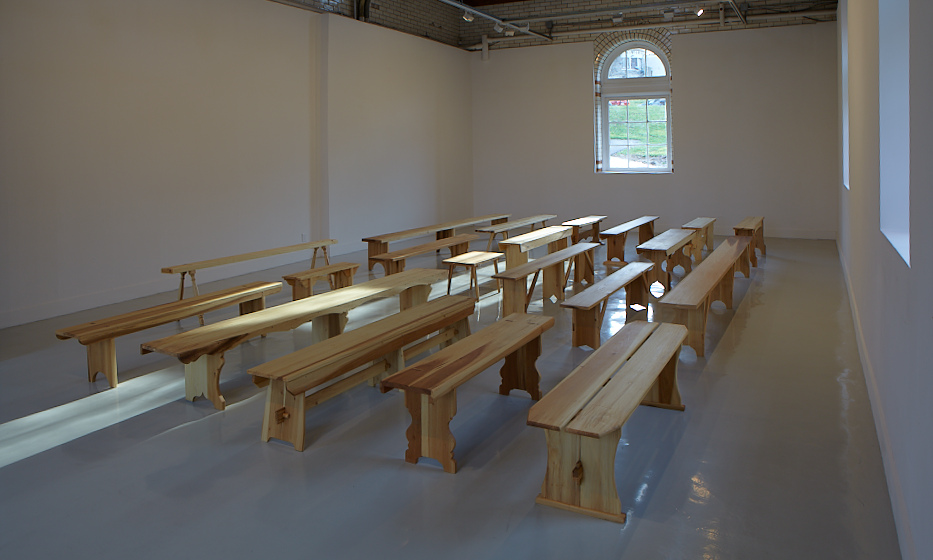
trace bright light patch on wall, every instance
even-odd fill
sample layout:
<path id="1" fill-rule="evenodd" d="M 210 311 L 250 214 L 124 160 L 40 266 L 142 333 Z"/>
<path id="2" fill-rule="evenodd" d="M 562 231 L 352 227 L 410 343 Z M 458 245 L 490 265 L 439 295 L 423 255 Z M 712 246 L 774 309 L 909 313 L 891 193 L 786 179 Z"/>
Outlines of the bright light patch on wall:
<path id="1" fill-rule="evenodd" d="M 909 266 L 910 262 L 909 192 L 910 178 L 910 137 L 909 54 L 909 0 L 884 0 L 879 3 L 879 110 L 880 174 L 880 221 L 881 231 Z"/>
<path id="2" fill-rule="evenodd" d="M 848 53 L 848 18 L 847 1 L 841 1 L 838 6 L 838 15 L 841 32 L 841 80 L 842 92 L 841 96 L 842 126 L 842 165 L 843 183 L 846 189 L 850 189 L 849 169 L 850 165 L 849 156 L 849 120 Z"/>

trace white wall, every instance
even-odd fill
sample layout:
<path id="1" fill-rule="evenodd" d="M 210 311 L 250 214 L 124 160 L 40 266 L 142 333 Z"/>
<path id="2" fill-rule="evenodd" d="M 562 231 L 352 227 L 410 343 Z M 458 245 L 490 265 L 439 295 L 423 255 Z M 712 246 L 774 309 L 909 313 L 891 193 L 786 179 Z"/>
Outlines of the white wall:
<path id="1" fill-rule="evenodd" d="M 0 2 L 0 206 L 0 327 L 176 288 L 178 278 L 160 273 L 160 267 L 300 242 L 302 234 L 312 234 L 309 153 L 312 127 L 309 30 L 313 14 L 255 0 L 162 0 L 158 2 L 127 2 L 120 0 L 84 0 L 77 2 L 35 0 L 28 2 Z M 258 264 L 203 271 L 200 281 L 276 264 L 273 258 Z"/>
<path id="2" fill-rule="evenodd" d="M 879 129 L 879 0 L 848 1 L 848 26 L 840 32 L 840 43 L 848 45 L 850 132 L 850 191 L 839 186 L 841 232 L 839 243 L 859 335 L 860 352 L 872 402 L 903 557 L 911 559 L 933 558 L 933 514 L 928 506 L 933 493 L 930 475 L 933 470 L 933 410 L 928 402 L 933 392 L 933 371 L 929 353 L 933 343 L 933 250 L 928 240 L 933 239 L 933 227 L 928 214 L 933 205 L 933 165 L 928 151 L 933 142 L 933 112 L 928 101 L 933 98 L 933 76 L 930 72 L 930 62 L 933 58 L 933 38 L 928 31 L 933 18 L 931 2 L 910 0 L 909 54 L 910 68 L 909 115 L 910 267 L 880 231 L 880 190 L 888 186 L 879 177 L 882 138 Z"/>
<path id="3" fill-rule="evenodd" d="M 659 214 L 661 227 L 675 227 L 697 216 L 717 217 L 716 232 L 731 233 L 731 227 L 747 215 L 765 215 L 766 235 L 809 238 L 836 238 L 838 202 L 835 186 L 839 183 L 838 157 L 835 24 L 814 25 L 674 36 L 672 46 L 673 174 L 596 174 L 593 170 L 593 46 L 583 43 L 494 51 L 486 62 L 476 53 L 473 58 L 473 138 L 476 214 L 503 210 L 525 215 L 541 212 L 557 213 L 564 220 L 595 213 L 609 215 L 608 226 L 645 214 Z"/>
<path id="4" fill-rule="evenodd" d="M 472 183 L 470 53 L 432 41 L 340 17 L 328 17 L 326 119 L 327 183 L 329 202 L 330 235 L 340 241 L 334 254 L 363 249 L 363 237 L 470 216 L 473 208 Z"/>

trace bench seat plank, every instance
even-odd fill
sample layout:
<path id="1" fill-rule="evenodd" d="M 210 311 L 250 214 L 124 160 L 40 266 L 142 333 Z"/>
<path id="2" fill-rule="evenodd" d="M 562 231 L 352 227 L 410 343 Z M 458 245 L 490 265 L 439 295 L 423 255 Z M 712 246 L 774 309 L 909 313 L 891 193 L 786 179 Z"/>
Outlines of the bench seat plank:
<path id="1" fill-rule="evenodd" d="M 250 369 L 249 374 L 270 381 L 266 396 L 266 403 L 261 440 L 266 441 L 273 437 L 291 442 L 299 452 L 304 448 L 305 414 L 308 408 L 368 380 L 372 381 L 405 367 L 409 349 L 417 354 L 423 352 L 424 343 L 407 346 L 434 332 L 440 333 L 428 340 L 428 346 L 445 345 L 469 335 L 469 319 L 475 308 L 473 300 L 463 296 L 443 296 L 434 300 L 400 312 Z M 369 364 L 373 365 L 353 374 L 356 369 Z M 318 389 L 306 398 L 305 393 L 313 389 Z"/>
<path id="2" fill-rule="evenodd" d="M 679 325 L 661 324 L 639 348 L 636 352 L 609 381 L 601 391 L 594 397 L 566 427 L 567 432 L 589 437 L 599 438 L 619 429 L 642 401 L 649 390 L 658 378 L 658 374 L 671 359 L 671 351 L 673 347 L 675 359 L 687 334 L 685 328 Z M 672 388 L 676 393 L 671 400 L 671 405 L 680 406 L 680 397 L 675 383 Z"/>
<path id="3" fill-rule="evenodd" d="M 643 254 L 654 263 L 655 267 L 652 271 L 653 278 L 649 278 L 649 284 L 656 280 L 661 282 L 667 291 L 671 289 L 670 279 L 673 268 L 678 265 L 682 266 L 688 274 L 691 270 L 692 264 L 690 257 L 696 232 L 692 230 L 674 228 L 668 230 L 637 246 L 636 250 L 638 254 Z M 662 266 L 667 262 L 667 267 Z"/>
<path id="4" fill-rule="evenodd" d="M 103 373 L 111 387 L 118 385 L 115 347 L 113 343 L 114 338 L 226 307 L 239 304 L 241 315 L 265 308 L 265 298 L 282 290 L 282 282 L 254 282 L 248 284 L 151 307 L 58 330 L 55 334 L 60 339 L 76 338 L 82 344 L 88 346 L 88 379 L 93 383 L 98 373 Z"/>
<path id="5" fill-rule="evenodd" d="M 638 228 L 639 232 L 639 244 L 647 241 L 654 237 L 654 222 L 660 217 L 656 216 L 642 216 L 606 230 L 600 233 L 600 238 L 607 241 L 607 259 L 604 263 L 607 267 L 614 266 L 624 266 L 626 263 L 624 256 L 625 245 L 628 232 Z"/>
<path id="6" fill-rule="evenodd" d="M 625 288 L 626 308 L 634 304 L 648 305 L 648 289 L 647 274 L 654 267 L 653 263 L 636 262 L 631 263 L 561 303 L 561 307 L 571 308 L 573 325 L 572 338 L 572 345 L 576 347 L 586 345 L 594 349 L 598 348 L 601 342 L 600 333 L 609 297 L 620 289 Z M 626 321 L 633 314 L 627 310 Z"/>
<path id="7" fill-rule="evenodd" d="M 546 226 L 546 221 L 557 217 L 557 215 L 551 214 L 537 215 L 531 216 L 515 220 L 511 220 L 486 226 L 475 228 L 475 231 L 481 233 L 489 233 L 490 235 L 486 250 L 487 252 L 491 250 L 491 245 L 497 235 L 502 233 L 503 239 L 508 239 L 509 232 L 515 229 L 526 226 L 530 226 L 533 232 L 536 223 L 540 222 L 542 228 Z"/>
<path id="8" fill-rule="evenodd" d="M 750 273 L 750 263 L 751 237 L 728 237 L 690 274 L 680 282 L 657 302 L 656 309 L 660 320 L 685 325 L 688 330 L 687 344 L 695 350 L 699 358 L 705 356 L 705 329 L 709 308 L 713 301 L 722 301 L 730 310 L 733 306 L 734 272 L 740 272 L 747 278 Z"/>
<path id="9" fill-rule="evenodd" d="M 595 215 L 591 215 L 567 221 L 562 223 L 563 226 L 569 226 L 573 228 L 571 239 L 571 243 L 577 243 L 587 236 L 591 237 L 592 242 L 600 243 L 599 230 L 599 223 L 609 216 Z M 588 231 L 583 231 L 587 226 L 591 226 Z"/>
<path id="10" fill-rule="evenodd" d="M 499 246 L 506 254 L 506 268 L 515 267 L 528 262 L 528 252 L 535 248 L 548 245 L 549 253 L 564 248 L 568 245 L 567 239 L 572 235 L 573 228 L 569 226 L 549 226 L 500 241 Z"/>
<path id="11" fill-rule="evenodd" d="M 525 390 L 536 400 L 540 398 L 540 376 L 534 363 L 541 352 L 541 334 L 554 325 L 554 318 L 517 313 L 511 315 L 384 379 L 380 387 L 384 392 L 397 387 L 405 392 L 405 405 L 411 417 L 411 423 L 406 431 L 408 446 L 405 455 L 406 462 L 417 463 L 422 456 L 436 459 L 446 472 L 455 473 L 457 468 L 453 453 L 456 442 L 449 425 L 457 409 L 455 388 L 504 358 L 505 362 L 500 371 L 501 380 L 499 394 L 507 395 L 514 389 Z"/>
<path id="12" fill-rule="evenodd" d="M 713 231 L 715 222 L 715 218 L 703 217 L 698 217 L 682 225 L 682 229 L 690 229 L 696 231 L 697 233 L 693 247 L 693 258 L 699 263 L 702 259 L 702 250 L 705 246 L 708 251 L 712 251 L 714 247 Z"/>
<path id="13" fill-rule="evenodd" d="M 734 226 L 734 233 L 738 236 L 748 236 L 752 238 L 752 242 L 750 250 L 750 256 L 751 266 L 758 267 L 756 249 L 761 249 L 762 255 L 766 255 L 766 248 L 763 235 L 763 216 L 750 216 L 742 220 L 738 225 Z"/>
<path id="14" fill-rule="evenodd" d="M 564 262 L 573 258 L 573 268 L 580 271 L 580 276 L 586 281 L 592 284 L 594 277 L 593 255 L 598 244 L 592 243 L 579 243 L 526 263 L 506 270 L 492 276 L 503 281 L 503 314 L 526 311 L 536 284 L 539 272 L 543 270 L 543 298 L 548 299 L 552 297 L 564 301 L 564 292 L 569 276 L 564 267 Z M 535 274 L 531 283 L 527 285 L 527 275 Z"/>
<path id="15" fill-rule="evenodd" d="M 225 352 L 254 337 L 274 332 L 290 331 L 311 320 L 313 337 L 317 342 L 343 332 L 348 311 L 371 300 L 400 295 L 400 309 L 406 309 L 426 302 L 432 285 L 445 280 L 446 272 L 434 269 L 412 269 L 401 273 L 342 288 L 255 312 L 247 316 L 237 317 L 146 343 L 141 345 L 142 353 L 159 352 L 177 358 L 186 365 L 186 399 L 193 400 L 204 387 L 210 390 L 209 397 L 217 409 L 224 410 L 225 404 L 219 390 L 219 377 Z"/>
<path id="16" fill-rule="evenodd" d="M 395 274 L 404 270 L 405 262 L 408 258 L 442 249 L 449 248 L 452 257 L 469 251 L 469 243 L 479 237 L 474 234 L 462 234 L 445 238 L 418 245 L 376 255 L 370 258 L 383 265 L 387 275 Z"/>
<path id="17" fill-rule="evenodd" d="M 284 280 L 292 287 L 292 299 L 297 300 L 313 295 L 314 284 L 321 279 L 328 279 L 330 288 L 334 289 L 353 285 L 353 276 L 360 265 L 356 263 L 342 262 L 321 267 L 309 269 L 304 271 L 283 276 Z"/>
<path id="18" fill-rule="evenodd" d="M 659 324 L 640 321 L 627 325 L 602 345 L 598 352 L 594 352 L 569 375 L 562 380 L 537 403 L 529 410 L 527 425 L 552 430 L 561 430 L 566 426 L 632 355 L 656 329 Z"/>

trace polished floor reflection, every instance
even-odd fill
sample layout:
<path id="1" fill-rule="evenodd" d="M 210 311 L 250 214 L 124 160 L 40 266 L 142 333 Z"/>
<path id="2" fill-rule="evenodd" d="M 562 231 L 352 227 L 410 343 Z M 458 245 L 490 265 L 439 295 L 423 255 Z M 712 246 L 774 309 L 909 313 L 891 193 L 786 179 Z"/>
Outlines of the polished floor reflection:
<path id="1" fill-rule="evenodd" d="M 55 329 L 171 300 L 171 292 L 0 331 L 0 558 L 489 558 L 895 559 L 900 557 L 884 474 L 835 242 L 768 239 L 768 253 L 749 279 L 735 278 L 735 310 L 714 304 L 708 325 L 705 360 L 687 346 L 681 352 L 678 378 L 686 412 L 639 407 L 622 430 L 615 479 L 628 521 L 624 526 L 534 504 L 546 468 L 543 432 L 524 423 L 532 401 L 523 393 L 499 397 L 497 368 L 492 368 L 458 389 L 458 412 L 452 424 L 460 472 L 451 476 L 429 459 L 414 465 L 403 462 L 408 421 L 401 394 L 360 386 L 309 411 L 307 418 L 307 448 L 302 454 L 282 442 L 259 442 L 264 396 L 245 373 L 245 369 L 310 344 L 310 326 L 253 340 L 228 353 L 221 380 L 228 409 L 217 412 L 208 401 L 185 402 L 182 365 L 164 355 L 139 355 L 139 344 L 196 326 L 195 318 L 117 339 L 121 385 L 111 390 L 101 375 L 93 385 L 86 380 L 84 346 L 54 338 Z M 529 311 L 554 316 L 557 325 L 546 333 L 539 363 L 542 389 L 548 391 L 592 351 L 571 346 L 571 311 L 537 298 Z M 485 268 L 480 270 L 481 299 L 472 321 L 475 330 L 499 318 L 499 298 Z M 653 319 L 653 305 L 637 313 L 614 301 L 605 314 L 604 337 L 621 327 L 628 314 Z M 362 306 L 350 313 L 350 329 L 390 313 L 398 303 L 387 300 Z M 202 286 L 202 292 L 259 279 L 270 280 L 304 268 L 296 264 Z M 408 267 L 441 267 L 442 256 L 410 260 Z M 453 290 L 467 292 L 466 274 L 460 270 Z M 362 266 L 355 281 L 383 276 Z M 208 322 L 234 315 L 230 310 L 207 315 Z M 339 258 L 363 263 L 363 251 Z M 269 303 L 288 301 L 287 287 Z"/>

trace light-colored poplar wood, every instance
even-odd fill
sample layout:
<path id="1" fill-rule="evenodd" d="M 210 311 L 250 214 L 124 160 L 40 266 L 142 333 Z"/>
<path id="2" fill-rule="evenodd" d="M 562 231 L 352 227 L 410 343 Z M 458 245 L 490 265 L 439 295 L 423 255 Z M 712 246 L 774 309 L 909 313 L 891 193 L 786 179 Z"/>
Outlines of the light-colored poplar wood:
<path id="1" fill-rule="evenodd" d="M 185 364 L 185 379 L 186 399 L 191 401 L 200 396 L 206 397 L 214 406 L 218 410 L 225 410 L 225 400 L 219 389 L 219 375 L 225 361 L 222 355 L 204 354 L 194 361 Z"/>
<path id="2" fill-rule="evenodd" d="M 292 287 L 292 299 L 297 300 L 313 295 L 313 287 L 320 280 L 328 280 L 330 288 L 334 289 L 353 285 L 353 277 L 360 264 L 345 262 L 341 262 L 318 268 L 314 268 L 300 272 L 283 276 L 284 280 Z"/>
<path id="3" fill-rule="evenodd" d="M 413 463 L 423 456 L 437 459 L 447 472 L 456 472 L 456 464 L 452 456 L 455 442 L 448 424 L 456 411 L 455 389 L 499 361 L 505 359 L 500 375 L 502 380 L 499 390 L 501 394 L 507 394 L 513 389 L 523 389 L 535 399 L 540 398 L 539 375 L 534 362 L 541 352 L 540 338 L 542 333 L 553 326 L 554 318 L 523 314 L 512 314 L 497 322 L 436 352 L 423 360 L 385 378 L 380 385 L 383 393 L 396 388 L 404 391 L 406 406 L 413 420 L 406 433 L 409 444 L 405 459 Z"/>
<path id="4" fill-rule="evenodd" d="M 404 270 L 405 262 L 407 258 L 447 248 L 451 251 L 451 258 L 469 251 L 469 242 L 478 238 L 476 234 L 462 234 L 436 240 L 423 244 L 381 254 L 370 257 L 376 262 L 382 264 L 387 275 L 395 274 Z"/>
<path id="5" fill-rule="evenodd" d="M 681 226 L 684 229 L 689 229 L 697 231 L 693 246 L 693 257 L 698 264 L 702 259 L 702 249 L 705 247 L 709 253 L 713 250 L 713 234 L 715 218 L 699 217 Z"/>
<path id="6" fill-rule="evenodd" d="M 598 244 L 592 243 L 578 243 L 519 266 L 510 268 L 495 275 L 494 278 L 501 280 L 503 284 L 503 315 L 526 311 L 531 295 L 535 288 L 538 273 L 543 271 L 544 298 L 556 297 L 559 301 L 564 299 L 564 291 L 569 277 L 564 268 L 566 261 L 573 260 L 575 266 L 584 267 L 591 283 L 593 276 L 592 266 L 593 260 L 593 253 Z M 527 276 L 534 274 L 534 279 L 528 287 Z M 579 256 L 586 260 L 578 260 Z"/>
<path id="7" fill-rule="evenodd" d="M 504 223 L 512 214 L 491 214 L 483 216 L 451 221 L 430 226 L 419 227 L 392 233 L 377 235 L 361 239 L 368 244 L 368 267 L 371 271 L 376 263 L 374 256 L 388 252 L 388 243 L 434 234 L 437 240 L 453 236 L 456 228 L 470 226 L 486 222 L 493 224 Z"/>
<path id="8" fill-rule="evenodd" d="M 637 297 L 638 301 L 634 301 L 627 296 L 626 303 L 627 307 L 634 303 L 644 304 L 642 292 L 647 289 L 646 274 L 655 266 L 651 263 L 636 262 L 631 263 L 581 292 L 561 303 L 561 307 L 571 308 L 573 325 L 572 342 L 574 347 L 586 345 L 594 349 L 598 348 L 600 344 L 600 331 L 609 297 L 619 290 L 627 288 L 634 283 L 638 283 Z"/>
<path id="9" fill-rule="evenodd" d="M 664 286 L 666 290 L 670 290 L 671 286 L 670 278 L 673 268 L 679 265 L 683 267 L 686 273 L 690 272 L 692 267 L 691 254 L 696 232 L 692 230 L 678 229 L 670 229 L 635 247 L 637 253 L 643 255 L 654 263 L 655 267 L 649 274 L 649 285 L 655 281 L 660 281 Z M 666 263 L 666 267 L 662 266 Z"/>
<path id="10" fill-rule="evenodd" d="M 491 247 L 496 235 L 501 234 L 503 239 L 507 239 L 510 231 L 523 227 L 529 226 L 531 231 L 535 230 L 535 225 L 539 222 L 541 228 L 546 227 L 546 222 L 551 219 L 558 217 L 552 214 L 542 214 L 505 222 L 477 228 L 474 230 L 479 233 L 489 233 L 490 235 L 487 245 L 486 251 L 490 251 Z"/>
<path id="11" fill-rule="evenodd" d="M 491 262 L 494 268 L 495 274 L 498 274 L 498 261 L 503 255 L 503 253 L 483 251 L 471 251 L 446 259 L 443 262 L 448 265 L 448 277 L 447 294 L 450 294 L 451 287 L 454 270 L 457 266 L 463 266 L 468 269 L 470 276 L 470 289 L 474 291 L 476 301 L 479 301 L 479 289 L 477 275 L 477 268 L 482 265 Z M 497 280 L 497 291 L 501 291 L 501 282 Z"/>
<path id="12" fill-rule="evenodd" d="M 379 379 L 404 367 L 408 359 L 432 347 L 447 345 L 450 340 L 456 340 L 469 334 L 469 318 L 474 310 L 474 302 L 465 296 L 443 296 L 430 302 L 398 313 L 249 369 L 254 378 L 270 380 L 265 411 L 262 436 L 263 442 L 272 437 L 291 442 L 299 452 L 304 449 L 304 411 L 355 386 L 372 379 Z M 436 332 L 440 333 L 424 341 L 417 341 Z M 304 408 L 295 408 L 299 400 Z M 281 397 L 274 393 L 288 393 Z"/>
<path id="13" fill-rule="evenodd" d="M 327 251 L 327 247 L 338 242 L 334 239 L 325 239 L 286 246 L 224 257 L 165 267 L 161 269 L 161 273 L 172 274 L 180 274 L 179 300 L 184 298 L 184 279 L 186 274 L 190 274 L 192 285 L 197 296 L 197 289 L 195 281 L 195 274 L 197 270 L 230 264 L 304 250 L 313 250 L 311 267 L 315 267 L 318 250 L 322 250 L 326 265 L 330 263 Z"/>
<path id="14" fill-rule="evenodd" d="M 608 229 L 600 233 L 601 239 L 607 240 L 607 259 L 604 264 L 607 266 L 625 266 L 625 261 L 624 252 L 627 234 L 638 227 L 639 233 L 639 243 L 643 243 L 654 237 L 654 222 L 660 217 L 656 216 L 643 216 Z"/>
<path id="15" fill-rule="evenodd" d="M 569 226 L 573 228 L 571 239 L 574 244 L 579 242 L 586 237 L 590 237 L 592 242 L 601 244 L 599 230 L 599 223 L 608 217 L 606 216 L 592 215 L 562 222 L 562 226 Z"/>
<path id="16" fill-rule="evenodd" d="M 528 262 L 528 252 L 535 248 L 547 245 L 550 252 L 566 247 L 566 240 L 573 234 L 573 228 L 569 226 L 548 226 L 520 235 L 514 236 L 499 242 L 499 246 L 506 254 L 506 268 L 512 268 Z"/>
<path id="17" fill-rule="evenodd" d="M 623 424 L 639 404 L 683 410 L 677 385 L 676 372 L 680 347 L 687 333 L 683 326 L 639 321 L 627 324 L 530 409 L 527 424 L 545 429 L 547 452 L 546 474 L 537 503 L 621 523 L 625 521 L 615 483 L 615 458 Z"/>
<path id="18" fill-rule="evenodd" d="M 274 332 L 288 331 L 317 318 L 312 327 L 313 338 L 322 338 L 339 334 L 345 324 L 345 316 L 348 311 L 368 301 L 398 295 L 403 306 L 406 300 L 414 305 L 425 302 L 431 285 L 443 281 L 445 274 L 441 270 L 414 269 L 398 274 L 327 292 L 216 323 L 146 343 L 140 346 L 143 353 L 158 352 L 178 358 L 182 363 L 188 364 L 205 355 L 222 356 L 228 350 L 252 338 Z"/>
<path id="19" fill-rule="evenodd" d="M 751 237 L 752 241 L 750 249 L 750 261 L 752 266 L 757 267 L 758 265 L 756 249 L 760 249 L 763 256 L 766 255 L 766 247 L 764 242 L 763 229 L 763 217 L 759 216 L 747 217 L 734 227 L 734 232 L 736 236 L 746 236 Z"/>
<path id="20" fill-rule="evenodd" d="M 693 272 L 682 280 L 656 303 L 656 312 L 660 320 L 684 325 L 689 329 L 688 345 L 694 348 L 698 357 L 705 357 L 705 328 L 709 308 L 713 301 L 722 301 L 730 310 L 733 305 L 734 274 L 741 271 L 747 278 L 750 272 L 749 263 L 751 243 L 751 237 L 734 237 L 727 238 L 695 268 Z"/>
<path id="21" fill-rule="evenodd" d="M 116 387 L 118 383 L 116 355 L 114 341 L 117 337 L 176 321 L 233 305 L 239 304 L 241 315 L 264 308 L 266 296 L 278 293 L 282 288 L 282 282 L 254 282 L 248 284 L 134 311 L 112 317 L 99 319 L 86 323 L 56 330 L 56 337 L 63 340 L 74 338 L 87 347 L 88 380 L 93 383 L 98 373 L 103 373 L 111 387 Z"/>

